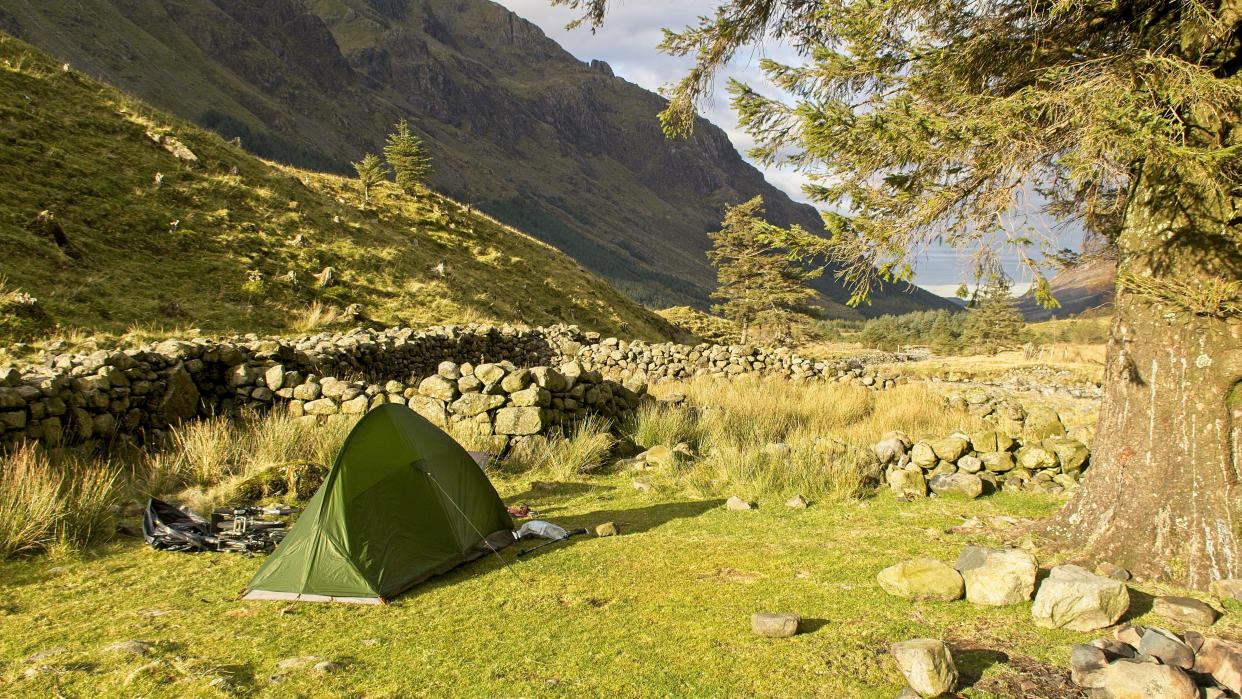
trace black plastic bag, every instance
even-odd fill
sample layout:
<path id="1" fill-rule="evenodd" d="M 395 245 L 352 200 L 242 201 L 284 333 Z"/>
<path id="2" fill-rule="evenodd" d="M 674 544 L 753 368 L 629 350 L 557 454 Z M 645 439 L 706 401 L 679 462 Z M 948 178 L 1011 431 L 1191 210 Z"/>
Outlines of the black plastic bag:
<path id="1" fill-rule="evenodd" d="M 151 498 L 143 515 L 143 539 L 156 550 L 195 552 L 196 551 L 216 551 L 216 541 L 212 534 L 208 521 L 187 508 Z"/>

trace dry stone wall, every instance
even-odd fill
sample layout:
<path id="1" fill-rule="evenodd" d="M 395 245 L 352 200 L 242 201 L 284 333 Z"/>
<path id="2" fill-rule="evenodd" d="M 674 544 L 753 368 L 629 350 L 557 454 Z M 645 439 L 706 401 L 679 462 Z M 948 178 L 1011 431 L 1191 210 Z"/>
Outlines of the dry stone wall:
<path id="1" fill-rule="evenodd" d="M 470 325 L 355 330 L 289 339 L 267 339 L 251 336 L 223 339 L 171 339 L 134 348 L 97 350 L 89 353 L 46 353 L 37 364 L 0 369 L 0 444 L 29 440 L 69 443 L 126 436 L 140 440 L 157 438 L 169 424 L 211 415 L 232 414 L 245 407 L 287 406 L 296 416 L 360 413 L 381 402 L 401 401 L 441 425 L 470 420 L 499 445 L 507 437 L 539 433 L 595 413 L 619 419 L 635 408 L 648 382 L 704 376 L 774 375 L 796 380 L 821 379 L 854 383 L 879 390 L 904 381 L 897 373 L 878 373 L 859 362 L 815 362 L 781 348 L 629 342 L 568 326 L 549 327 Z"/>

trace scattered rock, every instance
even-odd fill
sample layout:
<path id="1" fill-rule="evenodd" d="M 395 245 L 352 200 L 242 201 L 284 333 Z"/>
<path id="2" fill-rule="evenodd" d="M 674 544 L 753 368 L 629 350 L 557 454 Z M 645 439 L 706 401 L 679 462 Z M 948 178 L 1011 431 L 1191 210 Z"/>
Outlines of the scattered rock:
<path id="1" fill-rule="evenodd" d="M 657 445 L 652 447 L 636 457 L 645 463 L 654 467 L 669 467 L 675 465 L 677 460 L 673 450 L 669 447 L 665 445 Z"/>
<path id="2" fill-rule="evenodd" d="M 1122 659 L 1111 663 L 1100 672 L 1099 686 L 1103 692 L 1103 696 L 1115 699 L 1197 699 L 1198 693 L 1194 683 L 1184 671 L 1174 667 Z"/>
<path id="3" fill-rule="evenodd" d="M 1195 653 L 1194 672 L 1211 675 L 1218 683 L 1233 692 L 1242 694 L 1242 644 L 1212 638 L 1205 639 Z"/>
<path id="4" fill-rule="evenodd" d="M 1184 643 L 1169 631 L 1155 627 L 1148 627 L 1141 639 L 1138 648 L 1139 654 L 1159 659 L 1163 664 L 1188 669 L 1194 667 L 1194 652 Z"/>
<path id="5" fill-rule="evenodd" d="M 1117 641 L 1131 646 L 1137 648 L 1147 628 L 1127 623 L 1120 626 L 1114 630 L 1114 637 Z"/>
<path id="6" fill-rule="evenodd" d="M 1131 579 L 1131 574 L 1127 569 L 1109 562 L 1104 562 L 1097 565 L 1095 572 L 1098 575 L 1125 582 Z"/>
<path id="7" fill-rule="evenodd" d="M 951 691 L 955 688 L 958 680 L 958 673 L 947 645 L 942 641 L 935 639 L 916 639 L 893 644 L 891 652 L 910 687 L 924 697 L 936 697 Z"/>
<path id="8" fill-rule="evenodd" d="M 607 522 L 596 526 L 595 531 L 596 536 L 600 537 L 613 536 L 618 535 L 618 528 L 614 522 Z"/>
<path id="9" fill-rule="evenodd" d="M 806 509 L 810 503 L 800 494 L 789 499 L 784 503 L 787 507 L 799 509 Z"/>
<path id="10" fill-rule="evenodd" d="M 796 634 L 801 617 L 795 614 L 785 613 L 757 613 L 751 615 L 751 629 L 757 635 L 774 638 L 787 638 Z"/>
<path id="11" fill-rule="evenodd" d="M 887 593 L 913 600 L 930 600 L 951 601 L 959 599 L 963 596 L 964 586 L 962 575 L 955 569 L 937 560 L 924 558 L 904 561 L 881 571 L 877 577 L 880 586 Z"/>
<path id="12" fill-rule="evenodd" d="M 1217 618 L 1217 612 L 1209 606 L 1201 601 L 1192 598 L 1171 596 L 1157 598 L 1154 602 L 1153 609 L 1156 615 L 1167 621 L 1181 625 L 1200 626 L 1211 626 Z"/>
<path id="13" fill-rule="evenodd" d="M 1102 671 L 1108 664 L 1108 658 L 1103 650 L 1093 645 L 1087 644 L 1077 644 L 1071 650 L 1071 678 L 1074 683 L 1082 687 L 1093 688 L 1099 687 L 1102 681 Z"/>
<path id="14" fill-rule="evenodd" d="M 979 565 L 960 570 L 964 581 L 966 599 L 972 603 L 993 606 L 1002 606 L 1021 603 L 1030 600 L 1034 589 L 1038 567 L 1036 559 L 1031 553 L 1017 549 L 1006 549 L 990 552 Z"/>
<path id="15" fill-rule="evenodd" d="M 726 510 L 736 511 L 749 510 L 753 509 L 752 504 L 737 496 L 731 496 L 726 502 Z"/>
<path id="16" fill-rule="evenodd" d="M 636 491 L 644 493 L 648 493 L 653 492 L 653 487 L 648 483 L 641 481 L 636 480 L 632 482 L 633 487 Z"/>
<path id="17" fill-rule="evenodd" d="M 343 665 L 339 663 L 331 661 L 323 661 L 315 664 L 313 670 L 318 674 L 325 675 L 335 673 L 343 669 Z"/>
<path id="18" fill-rule="evenodd" d="M 1126 586 L 1121 582 L 1093 574 L 1079 566 L 1063 565 L 1052 569 L 1048 578 L 1043 581 L 1036 595 L 1032 613 L 1037 625 L 1049 628 L 1066 628 L 1078 631 L 1088 631 L 1113 625 L 1129 607 L 1129 595 Z"/>

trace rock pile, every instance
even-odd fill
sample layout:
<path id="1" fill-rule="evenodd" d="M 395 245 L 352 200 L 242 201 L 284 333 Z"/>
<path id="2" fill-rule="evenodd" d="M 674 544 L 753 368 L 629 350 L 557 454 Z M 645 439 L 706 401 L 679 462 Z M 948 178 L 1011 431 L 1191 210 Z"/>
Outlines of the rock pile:
<path id="1" fill-rule="evenodd" d="M 1126 623 L 1115 630 L 1112 638 L 1105 637 L 1074 646 L 1071 651 L 1071 676 L 1075 683 L 1097 695 L 1112 697 L 1158 697 L 1170 699 L 1222 698 L 1242 694 L 1242 643 L 1206 637 L 1196 631 L 1186 631 L 1182 637 L 1164 628 L 1135 626 Z"/>
<path id="2" fill-rule="evenodd" d="M 288 403 L 308 415 L 363 411 L 378 400 L 412 400 L 415 393 L 441 401 L 449 414 L 472 418 L 484 411 L 497 434 L 508 428 L 519 434 L 536 422 L 531 411 L 490 413 L 515 408 L 540 408 L 549 412 L 538 421 L 544 428 L 602 404 L 615 412 L 636 393 L 651 380 L 712 376 L 725 377 L 757 373 L 799 380 L 817 378 L 883 389 L 905 381 L 895 373 L 878 373 L 856 362 L 816 362 L 799 357 L 786 348 L 629 342 L 568 326 L 539 327 L 476 325 L 436 326 L 417 331 L 410 328 L 356 329 L 343 333 L 325 333 L 293 339 L 264 339 L 253 335 L 224 339 L 173 339 L 123 350 L 99 350 L 86 354 L 44 353 L 40 364 L 0 370 L 0 444 L 24 440 L 76 442 L 127 435 L 150 438 L 170 423 L 202 416 L 235 413 L 240 407 Z M 460 384 L 453 388 L 434 380 L 427 388 L 437 395 L 422 393 L 423 381 L 437 377 L 442 363 L 502 368 L 505 377 L 523 368 L 574 366 L 599 393 L 547 396 L 537 393 L 480 410 L 500 394 L 488 382 L 463 371 L 457 378 L 439 377 Z M 438 416 L 438 407 L 420 400 L 420 407 Z M 472 396 L 454 410 L 452 404 L 468 394 Z M 330 380 L 326 377 L 357 377 L 356 381 Z M 553 395 L 559 390 L 539 385 Z"/>
<path id="3" fill-rule="evenodd" d="M 955 433 L 942 438 L 915 442 L 903 433 L 889 432 L 871 448 L 885 471 L 886 480 L 897 499 L 925 498 L 929 490 L 938 495 L 955 495 L 971 498 L 1000 489 L 1027 490 L 1055 494 L 1074 489 L 1089 461 L 1089 448 L 1081 441 L 1067 437 L 1062 426 L 1059 435 L 1050 423 L 1061 424 L 1054 411 L 1050 415 L 1032 410 L 1029 414 L 1041 419 L 1042 429 L 1026 433 L 1031 436 L 1015 438 L 1003 429 L 984 430 L 973 434 Z"/>

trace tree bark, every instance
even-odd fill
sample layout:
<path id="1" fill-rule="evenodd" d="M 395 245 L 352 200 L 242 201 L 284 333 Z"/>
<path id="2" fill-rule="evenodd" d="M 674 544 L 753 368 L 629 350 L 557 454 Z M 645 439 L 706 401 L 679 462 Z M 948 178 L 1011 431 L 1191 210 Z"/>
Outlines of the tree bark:
<path id="1" fill-rule="evenodd" d="M 1194 294 L 1179 297 L 1174 281 L 1201 285 L 1238 279 L 1242 270 L 1237 197 L 1196 190 L 1189 196 L 1185 184 L 1171 185 L 1148 173 L 1141 179 L 1118 242 L 1120 275 L 1134 275 L 1153 284 L 1128 285 L 1121 276 L 1107 354 L 1103 397 L 1089 469 L 1078 491 L 1062 511 L 1041 525 L 1041 532 L 1080 550 L 1085 563 L 1114 562 L 1141 576 L 1201 589 L 1217 578 L 1242 577 L 1242 505 L 1239 501 L 1242 461 L 1242 321 L 1225 309 L 1215 312 L 1196 305 Z"/>

